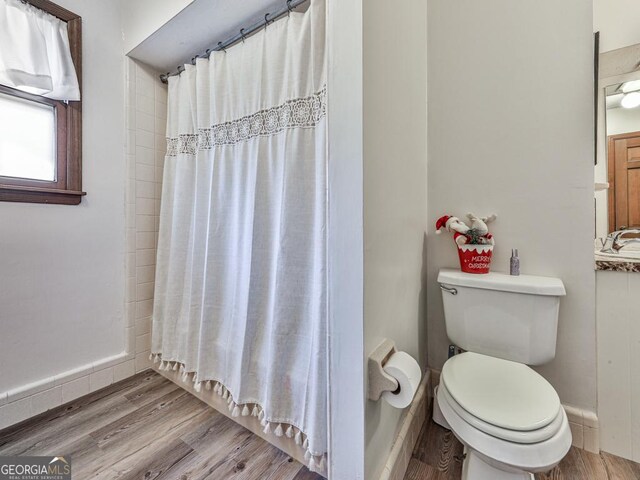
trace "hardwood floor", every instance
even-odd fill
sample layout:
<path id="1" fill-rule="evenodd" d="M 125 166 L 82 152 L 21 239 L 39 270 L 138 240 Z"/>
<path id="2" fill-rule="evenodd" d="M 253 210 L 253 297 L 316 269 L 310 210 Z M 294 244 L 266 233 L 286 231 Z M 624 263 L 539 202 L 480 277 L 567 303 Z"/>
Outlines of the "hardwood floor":
<path id="1" fill-rule="evenodd" d="M 430 418 L 425 422 L 413 452 L 409 467 L 405 476 L 405 480 L 457 480 L 461 478 L 463 451 L 462 445 L 451 432 L 435 424 Z M 536 475 L 536 480 L 640 480 L 640 464 L 606 453 L 594 454 L 572 447 L 568 454 L 558 466 L 550 472 Z"/>
<path id="2" fill-rule="evenodd" d="M 74 480 L 98 479 L 107 480 L 323 480 L 279 450 L 156 373 L 148 371 L 130 378 L 0 432 L 0 456 L 15 455 L 71 455 Z M 423 427 L 404 480 L 458 480 L 461 476 L 463 448 L 452 433 L 437 425 L 430 418 Z M 640 465 L 606 453 L 595 455 L 573 447 L 561 464 L 549 473 L 536 476 L 536 480 L 640 480 Z"/>
<path id="3" fill-rule="evenodd" d="M 0 432 L 0 456 L 15 455 L 71 455 L 73 479 L 126 480 L 218 480 L 320 480 L 324 478 L 308 471 L 304 466 L 156 373 L 147 371 Z"/>

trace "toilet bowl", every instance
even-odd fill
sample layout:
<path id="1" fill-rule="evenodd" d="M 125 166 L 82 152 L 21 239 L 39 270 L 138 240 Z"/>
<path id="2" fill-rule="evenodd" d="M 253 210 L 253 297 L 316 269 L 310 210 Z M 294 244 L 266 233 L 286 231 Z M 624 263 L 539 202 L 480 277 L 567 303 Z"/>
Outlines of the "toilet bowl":
<path id="1" fill-rule="evenodd" d="M 537 373 L 525 365 L 469 352 L 452 357 L 445 365 L 436 394 L 437 407 L 446 421 L 445 427 L 450 429 L 465 447 L 464 479 L 485 480 L 532 479 L 532 473 L 548 471 L 560 462 L 571 446 L 571 435 L 566 415 L 553 388 Z"/>
<path id="2" fill-rule="evenodd" d="M 463 480 L 531 480 L 534 473 L 548 471 L 558 464 L 570 449 L 572 440 L 567 417 L 554 388 L 540 375 L 527 365 L 542 365 L 554 358 L 560 297 L 566 294 L 560 279 L 529 276 L 512 277 L 502 274 L 472 275 L 453 270 L 441 270 L 438 279 L 442 289 L 447 333 L 453 344 L 467 351 L 450 358 L 443 366 L 434 407 L 434 420 L 452 431 L 465 447 Z"/>

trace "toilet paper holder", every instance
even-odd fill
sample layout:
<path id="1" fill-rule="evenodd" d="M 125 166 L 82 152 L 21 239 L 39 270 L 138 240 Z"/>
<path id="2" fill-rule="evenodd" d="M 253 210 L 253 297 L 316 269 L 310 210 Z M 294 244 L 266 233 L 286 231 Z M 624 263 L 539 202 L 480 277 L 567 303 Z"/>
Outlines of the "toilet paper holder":
<path id="1" fill-rule="evenodd" d="M 395 343 L 389 339 L 385 339 L 369 356 L 368 361 L 368 399 L 378 401 L 384 391 L 396 391 L 399 387 L 398 381 L 383 370 L 385 364 L 394 353 L 396 353 Z"/>

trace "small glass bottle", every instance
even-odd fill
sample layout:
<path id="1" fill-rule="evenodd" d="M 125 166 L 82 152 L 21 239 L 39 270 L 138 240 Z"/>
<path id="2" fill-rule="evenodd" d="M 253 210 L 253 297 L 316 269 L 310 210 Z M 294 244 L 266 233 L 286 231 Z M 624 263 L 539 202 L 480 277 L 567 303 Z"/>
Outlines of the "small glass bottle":
<path id="1" fill-rule="evenodd" d="M 512 255 L 510 261 L 510 275 L 515 276 L 519 276 L 520 274 L 520 261 L 518 255 L 518 250 L 516 249 L 512 249 Z"/>

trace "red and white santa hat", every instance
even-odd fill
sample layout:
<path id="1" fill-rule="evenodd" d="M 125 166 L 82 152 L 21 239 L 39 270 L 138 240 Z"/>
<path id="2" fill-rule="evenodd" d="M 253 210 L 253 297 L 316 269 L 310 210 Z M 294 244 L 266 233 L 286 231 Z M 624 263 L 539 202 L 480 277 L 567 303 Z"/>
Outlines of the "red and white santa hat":
<path id="1" fill-rule="evenodd" d="M 452 217 L 448 215 L 444 215 L 437 220 L 436 225 L 436 234 L 441 234 L 442 229 L 447 227 L 447 222 Z"/>

